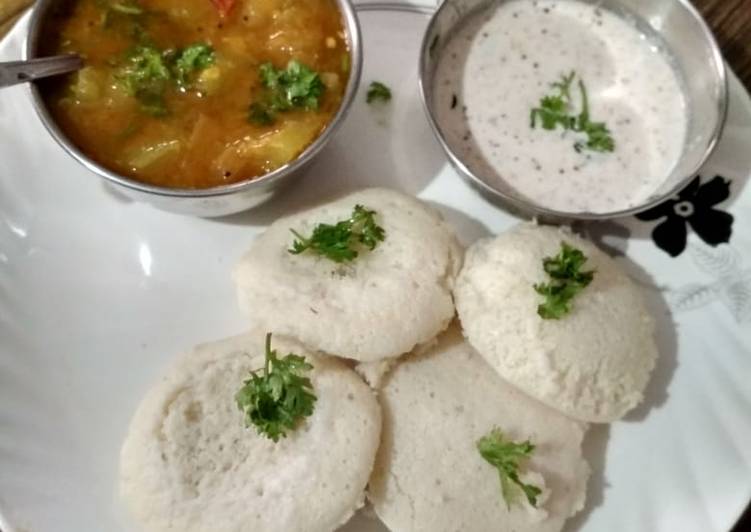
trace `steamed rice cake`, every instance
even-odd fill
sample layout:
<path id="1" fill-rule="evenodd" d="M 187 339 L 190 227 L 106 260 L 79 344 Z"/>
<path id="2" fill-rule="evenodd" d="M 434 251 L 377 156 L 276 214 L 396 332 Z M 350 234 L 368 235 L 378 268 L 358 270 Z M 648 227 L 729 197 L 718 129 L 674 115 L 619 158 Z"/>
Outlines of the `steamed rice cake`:
<path id="1" fill-rule="evenodd" d="M 463 269 L 457 281 L 455 295 L 458 312 L 465 335 L 469 342 L 503 378 L 524 392 L 574 418 L 592 422 L 609 422 L 619 418 L 640 403 L 658 354 L 654 337 L 655 323 L 647 308 L 640 289 L 613 260 L 592 244 L 563 229 L 524 224 L 494 238 L 480 240 L 468 249 Z M 543 298 L 532 287 L 550 280 L 543 268 L 543 259 L 559 254 L 562 241 L 580 249 L 588 259 L 583 268 L 595 271 L 593 281 L 574 298 L 571 311 L 559 320 L 542 319 L 536 311 Z"/>
<path id="2" fill-rule="evenodd" d="M 455 312 L 451 291 L 461 263 L 462 251 L 452 231 L 437 212 L 416 198 L 392 190 L 370 189 L 349 195 L 338 200 L 276 221 L 257 239 L 236 267 L 234 273 L 240 305 L 252 323 L 297 339 L 312 349 L 367 362 L 398 356 L 409 351 L 416 345 L 430 340 L 447 327 Z M 385 229 L 385 239 L 372 250 L 364 250 L 353 262 L 337 263 L 309 251 L 295 256 L 288 251 L 295 237 L 290 230 L 309 236 L 318 223 L 334 224 L 349 218 L 356 204 L 376 211 L 376 222 Z"/>
<path id="3" fill-rule="evenodd" d="M 457 327 L 452 327 L 424 354 L 407 356 L 387 377 L 379 395 L 383 411 L 382 442 L 368 489 L 368 497 L 381 520 L 394 532 L 430 532 L 483 531 L 556 532 L 561 530 L 567 518 L 583 508 L 589 469 L 582 456 L 581 446 L 587 425 L 571 419 L 527 396 L 504 381 L 463 339 Z M 498 471 L 482 458 L 475 443 L 497 426 L 515 441 L 530 440 L 537 447 L 520 475 L 524 482 L 532 483 L 543 490 L 535 509 L 524 500 L 509 507 L 502 497 Z"/>
<path id="4" fill-rule="evenodd" d="M 364 492 L 378 445 L 380 430 L 380 409 L 371 389 L 350 369 L 336 359 L 311 354 L 296 343 L 274 335 L 273 346 L 281 357 L 291 352 L 304 356 L 315 368 L 309 373 L 317 399 L 313 415 L 300 421 L 296 429 L 276 443 L 244 425 L 244 417 L 233 397 L 251 371 L 264 365 L 264 333 L 251 334 L 201 346 L 193 352 L 180 358 L 166 377 L 148 393 L 136 411 L 121 453 L 120 483 L 123 499 L 141 529 L 150 532 L 236 532 L 240 531 L 287 532 L 331 532 L 345 522 L 364 502 Z"/>

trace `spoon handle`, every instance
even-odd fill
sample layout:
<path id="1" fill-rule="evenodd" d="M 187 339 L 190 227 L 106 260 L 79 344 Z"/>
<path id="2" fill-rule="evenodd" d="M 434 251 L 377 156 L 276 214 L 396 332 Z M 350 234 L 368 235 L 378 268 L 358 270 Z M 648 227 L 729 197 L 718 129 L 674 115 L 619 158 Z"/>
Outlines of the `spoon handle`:
<path id="1" fill-rule="evenodd" d="M 83 62 L 81 56 L 74 54 L 68 54 L 34 59 L 22 61 L 0 62 L 0 88 L 6 87 L 46 77 L 58 75 L 75 71 L 83 68 Z"/>

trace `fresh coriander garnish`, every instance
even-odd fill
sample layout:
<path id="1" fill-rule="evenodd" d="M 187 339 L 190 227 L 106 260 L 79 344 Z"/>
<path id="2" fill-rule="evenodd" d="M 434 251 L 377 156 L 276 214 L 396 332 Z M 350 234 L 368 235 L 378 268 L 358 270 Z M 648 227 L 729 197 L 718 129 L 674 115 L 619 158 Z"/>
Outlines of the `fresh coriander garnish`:
<path id="1" fill-rule="evenodd" d="M 128 93 L 139 101 L 143 111 L 154 116 L 164 116 L 169 113 L 164 99 L 168 89 L 175 84 L 184 89 L 189 87 L 190 77 L 197 71 L 205 68 L 213 63 L 215 59 L 213 48 L 205 43 L 197 43 L 180 50 L 172 50 L 162 51 L 152 45 L 140 45 L 131 49 L 126 56 L 125 62 L 116 74 L 116 78 L 125 88 Z"/>
<path id="2" fill-rule="evenodd" d="M 366 96 L 366 100 L 368 104 L 379 102 L 385 103 L 391 100 L 392 95 L 390 88 L 381 82 L 377 81 L 372 81 L 369 87 Z"/>
<path id="3" fill-rule="evenodd" d="M 319 101 L 325 89 L 324 85 L 318 73 L 294 59 L 288 63 L 286 69 L 277 69 L 270 63 L 264 63 L 259 68 L 259 75 L 264 88 L 264 92 L 259 100 L 251 104 L 248 117 L 249 121 L 262 125 L 267 125 L 274 122 L 277 113 L 293 109 L 316 110 L 319 106 Z"/>
<path id="4" fill-rule="evenodd" d="M 543 283 L 534 285 L 535 292 L 545 297 L 545 301 L 538 306 L 538 314 L 544 319 L 560 319 L 571 311 L 571 300 L 587 286 L 592 282 L 595 271 L 580 271 L 587 259 L 582 251 L 562 241 L 560 253 L 554 257 L 548 257 L 543 260 L 543 268 L 552 280 L 548 283 Z"/>
<path id="5" fill-rule="evenodd" d="M 586 134 L 587 138 L 586 142 L 577 142 L 574 147 L 578 153 L 585 149 L 601 152 L 612 152 L 615 148 L 615 143 L 608 128 L 604 122 L 594 122 L 590 120 L 588 96 L 586 88 L 582 80 L 580 78 L 578 82 L 582 103 L 582 109 L 577 119 L 574 130 L 578 132 L 582 132 Z"/>
<path id="6" fill-rule="evenodd" d="M 531 456 L 536 447 L 528 440 L 520 443 L 514 442 L 507 438 L 499 428 L 494 428 L 491 432 L 479 439 L 476 444 L 478 451 L 484 459 L 498 470 L 502 496 L 510 510 L 511 505 L 517 502 L 522 493 L 532 507 L 537 507 L 537 498 L 541 493 L 541 489 L 536 486 L 522 482 L 519 477 L 519 469 Z"/>
<path id="7" fill-rule="evenodd" d="M 198 71 L 205 69 L 215 62 L 215 55 L 213 47 L 204 43 L 195 43 L 183 49 L 178 55 L 175 61 L 173 69 L 176 81 L 180 87 L 185 87 L 189 86 L 189 82 L 192 75 Z"/>
<path id="8" fill-rule="evenodd" d="M 303 375 L 314 368 L 303 357 L 291 353 L 280 359 L 276 351 L 271 349 L 271 333 L 267 333 L 265 345 L 265 363 L 263 369 L 252 371 L 249 379 L 245 381 L 241 389 L 236 393 L 235 398 L 238 408 L 244 413 L 246 426 L 255 425 L 257 432 L 276 442 L 282 437 L 286 437 L 287 431 L 293 430 L 301 419 L 312 415 L 316 399 L 311 381 Z"/>
<path id="9" fill-rule="evenodd" d="M 535 129 L 538 118 L 542 123 L 542 127 L 547 130 L 553 130 L 559 125 L 566 130 L 572 129 L 576 118 L 569 115 L 571 101 L 570 88 L 575 76 L 574 71 L 570 75 L 562 77 L 561 81 L 550 84 L 557 93 L 545 96 L 540 100 L 540 107 L 531 109 L 531 127 Z"/>
<path id="10" fill-rule="evenodd" d="M 586 135 L 586 141 L 582 140 L 575 142 L 574 147 L 578 153 L 586 149 L 599 152 L 612 152 L 615 148 L 615 142 L 610 131 L 604 122 L 594 122 L 590 118 L 588 95 L 583 80 L 578 79 L 578 86 L 581 97 L 581 110 L 578 115 L 572 114 L 573 103 L 571 93 L 572 84 L 576 77 L 576 73 L 572 71 L 569 75 L 562 76 L 561 80 L 551 85 L 555 92 L 542 98 L 538 107 L 532 109 L 530 119 L 531 127 L 535 129 L 538 119 L 545 130 L 553 130 L 560 126 L 565 130 L 569 130 Z"/>
<path id="11" fill-rule="evenodd" d="M 154 116 L 163 116 L 167 114 L 167 108 L 164 100 L 164 96 L 172 77 L 169 67 L 163 55 L 157 48 L 147 45 L 134 47 L 127 55 L 125 64 L 118 71 L 116 77 L 123 85 L 128 93 L 140 102 L 142 110 Z"/>
<path id="12" fill-rule="evenodd" d="M 271 125 L 275 120 L 275 112 L 270 104 L 266 103 L 255 102 L 250 105 L 248 113 L 248 119 L 249 121 L 258 125 Z"/>
<path id="13" fill-rule="evenodd" d="M 129 36 L 140 42 L 145 43 L 147 39 L 146 31 L 144 25 L 144 18 L 149 13 L 135 0 L 123 0 L 119 1 L 103 0 L 96 0 L 97 6 L 102 10 L 101 21 L 101 27 L 109 29 L 116 25 L 120 30 L 124 30 Z"/>
<path id="14" fill-rule="evenodd" d="M 294 230 L 290 230 L 296 238 L 288 252 L 295 254 L 299 254 L 309 250 L 338 263 L 351 261 L 358 257 L 360 248 L 373 250 L 377 244 L 385 239 L 385 230 L 375 222 L 376 212 L 365 208 L 361 205 L 356 205 L 350 218 L 332 225 L 323 223 L 316 226 L 313 231 L 311 236 L 306 238 Z"/>

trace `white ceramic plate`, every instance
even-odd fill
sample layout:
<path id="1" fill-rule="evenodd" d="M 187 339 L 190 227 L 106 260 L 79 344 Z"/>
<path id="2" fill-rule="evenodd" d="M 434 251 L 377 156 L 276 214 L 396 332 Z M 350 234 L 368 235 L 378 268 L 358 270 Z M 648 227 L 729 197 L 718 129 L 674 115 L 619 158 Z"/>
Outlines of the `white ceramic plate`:
<path id="1" fill-rule="evenodd" d="M 467 244 L 485 233 L 502 231 L 517 221 L 485 201 L 449 168 L 425 121 L 416 86 L 417 51 L 428 16 L 402 4 L 370 4 L 361 13 L 366 53 L 363 87 L 374 78 L 392 86 L 395 96 L 388 112 L 377 112 L 365 105 L 362 93 L 342 130 L 300 184 L 284 196 L 250 213 L 214 221 L 179 217 L 120 199 L 63 153 L 48 136 L 34 115 L 24 87 L 0 92 L 0 522 L 4 532 L 115 532 L 130 530 L 115 495 L 118 450 L 137 402 L 173 355 L 195 344 L 243 330 L 229 276 L 230 267 L 259 232 L 279 215 L 367 185 L 393 186 L 434 202 L 456 226 Z M 711 247 L 691 231 L 686 249 L 674 259 L 649 238 L 654 227 L 679 242 L 687 224 L 667 205 L 668 218 L 650 221 L 628 220 L 582 228 L 614 254 L 646 289 L 659 319 L 662 356 L 645 405 L 623 422 L 594 428 L 586 440 L 586 453 L 594 469 L 586 512 L 572 521 L 569 530 L 689 532 L 728 531 L 751 497 L 751 271 L 751 189 L 746 185 L 751 171 L 751 102 L 733 77 L 730 122 L 720 148 L 701 176 L 703 188 L 684 197 L 696 214 L 689 220 L 707 239 L 724 231 L 725 211 L 734 215 L 730 243 Z M 0 46 L 0 61 L 20 58 L 25 25 L 23 21 Z M 346 532 L 386 530 L 365 516 L 357 516 Z M 713 211 L 710 204 L 721 198 L 728 184 L 732 195 Z M 713 180 L 717 174 L 731 181 Z"/>

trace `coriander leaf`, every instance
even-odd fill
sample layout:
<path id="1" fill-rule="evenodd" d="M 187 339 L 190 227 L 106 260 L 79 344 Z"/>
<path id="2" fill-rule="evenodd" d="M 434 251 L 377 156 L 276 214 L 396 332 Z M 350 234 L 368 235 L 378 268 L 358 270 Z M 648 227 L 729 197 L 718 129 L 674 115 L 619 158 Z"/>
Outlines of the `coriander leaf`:
<path id="1" fill-rule="evenodd" d="M 366 209 L 361 205 L 356 205 L 350 218 L 332 225 L 323 223 L 316 226 L 308 239 L 294 230 L 290 230 L 296 238 L 288 252 L 294 254 L 300 254 L 308 250 L 338 263 L 348 262 L 357 258 L 359 254 L 359 249 L 363 247 L 372 251 L 379 243 L 385 239 L 385 230 L 375 222 L 376 211 Z"/>
<path id="2" fill-rule="evenodd" d="M 262 84 L 268 88 L 275 89 L 278 85 L 278 81 L 282 71 L 275 68 L 273 64 L 269 62 L 264 62 L 259 67 L 259 75 L 261 79 Z"/>
<path id="3" fill-rule="evenodd" d="M 554 130 L 559 124 L 565 129 L 571 129 L 573 117 L 568 116 L 568 112 L 571 105 L 570 88 L 575 76 L 574 71 L 567 76 L 563 76 L 561 80 L 552 84 L 552 86 L 558 93 L 542 97 L 539 108 L 534 108 L 531 112 L 531 127 L 535 128 L 538 117 L 542 123 L 542 127 L 547 130 Z"/>
<path id="4" fill-rule="evenodd" d="M 571 101 L 570 89 L 573 82 L 576 77 L 575 71 L 573 71 L 567 75 L 563 75 L 560 81 L 552 83 L 552 87 L 558 89 L 560 96 L 567 101 Z"/>
<path id="5" fill-rule="evenodd" d="M 180 51 L 170 50 L 162 51 L 150 44 L 143 44 L 133 47 L 126 55 L 124 63 L 114 76 L 125 88 L 127 92 L 138 100 L 143 111 L 154 116 L 164 116 L 169 113 L 164 99 L 167 92 L 175 84 L 182 89 L 188 88 L 192 74 L 211 65 L 215 60 L 213 48 L 205 43 L 196 43 Z"/>
<path id="6" fill-rule="evenodd" d="M 249 115 L 249 120 L 256 123 L 263 124 L 273 123 L 276 113 L 288 111 L 292 109 L 316 110 L 319 106 L 319 101 L 325 89 L 324 85 L 318 73 L 299 62 L 292 60 L 288 64 L 285 70 L 275 68 L 272 63 L 262 63 L 259 68 L 259 76 L 264 89 L 259 100 L 251 104 Z M 263 113 L 259 114 L 258 109 L 263 109 Z"/>
<path id="7" fill-rule="evenodd" d="M 535 292 L 545 297 L 545 301 L 538 306 L 538 315 L 544 319 L 560 319 L 571 311 L 571 303 L 574 297 L 590 284 L 594 276 L 595 271 L 580 271 L 587 259 L 581 250 L 575 248 L 562 241 L 560 253 L 554 257 L 548 257 L 543 260 L 543 268 L 550 278 L 551 282 L 534 285 Z"/>
<path id="8" fill-rule="evenodd" d="M 554 94 L 545 96 L 541 99 L 539 107 L 533 108 L 530 114 L 530 126 L 535 128 L 539 119 L 544 130 L 553 130 L 560 126 L 565 130 L 569 130 L 586 135 L 586 141 L 582 140 L 575 142 L 574 147 L 577 152 L 581 152 L 586 149 L 599 152 L 612 152 L 615 148 L 615 141 L 605 123 L 590 121 L 588 94 L 583 81 L 579 78 L 578 85 L 581 97 L 581 110 L 578 115 L 571 114 L 572 106 L 571 86 L 576 76 L 575 72 L 571 72 L 569 75 L 563 76 L 560 81 L 550 84 L 555 90 Z"/>
<path id="9" fill-rule="evenodd" d="M 579 142 L 575 145 L 575 149 L 580 152 L 585 148 L 593 151 L 604 152 L 612 152 L 615 148 L 615 144 L 610 132 L 604 123 L 598 122 L 589 122 L 586 126 L 585 131 L 588 137 L 586 143 Z"/>
<path id="10" fill-rule="evenodd" d="M 340 222 L 334 225 L 324 224 L 319 224 L 314 230 L 312 236 L 308 239 L 292 229 L 291 231 L 296 238 L 293 243 L 292 248 L 288 250 L 291 254 L 300 254 L 308 250 L 325 257 L 335 262 L 339 263 L 351 261 L 358 257 L 358 252 L 351 245 L 351 241 L 352 233 L 347 222 Z"/>
<path id="11" fill-rule="evenodd" d="M 195 43 L 180 51 L 175 61 L 173 69 L 176 81 L 180 87 L 185 87 L 189 86 L 190 77 L 196 72 L 204 69 L 211 65 L 215 62 L 215 55 L 213 47 L 205 43 Z"/>
<path id="12" fill-rule="evenodd" d="M 391 91 L 387 85 L 377 81 L 372 81 L 369 87 L 366 96 L 366 100 L 368 104 L 376 102 L 382 102 L 384 103 L 390 101 L 392 96 Z"/>
<path id="13" fill-rule="evenodd" d="M 250 105 L 248 116 L 248 120 L 253 123 L 260 125 L 271 125 L 274 121 L 274 112 L 269 104 L 260 102 L 255 102 Z"/>
<path id="14" fill-rule="evenodd" d="M 137 95 L 141 110 L 145 113 L 154 117 L 161 118 L 169 115 L 169 109 L 168 109 L 163 95 L 155 92 L 141 91 Z"/>
<path id="15" fill-rule="evenodd" d="M 537 498 L 542 492 L 539 487 L 522 482 L 519 477 L 519 469 L 531 456 L 536 447 L 528 440 L 520 444 L 507 439 L 501 430 L 496 427 L 489 433 L 478 440 L 476 444 L 478 451 L 484 459 L 498 470 L 502 496 L 509 509 L 513 503 L 517 502 L 521 493 L 525 496 L 530 505 L 537 507 Z"/>
<path id="16" fill-rule="evenodd" d="M 118 71 L 114 77 L 121 83 L 129 94 L 139 100 L 144 111 L 155 116 L 163 116 L 167 114 L 167 109 L 164 100 L 164 95 L 171 78 L 171 73 L 161 52 L 153 46 L 144 45 L 133 48 L 127 55 L 125 63 Z"/>
<path id="17" fill-rule="evenodd" d="M 311 381 L 303 375 L 312 370 L 313 366 L 302 357 L 291 353 L 280 359 L 276 351 L 271 349 L 271 333 L 266 335 L 265 352 L 265 362 L 262 370 L 252 371 L 250 377 L 235 395 L 237 406 L 245 415 L 246 426 L 255 425 L 257 432 L 276 442 L 282 437 L 286 437 L 288 431 L 293 430 L 301 419 L 312 415 L 316 399 Z"/>
<path id="18" fill-rule="evenodd" d="M 178 86 L 184 87 L 188 85 L 191 75 L 212 65 L 216 59 L 214 52 L 214 48 L 205 43 L 194 43 L 180 51 L 175 62 L 173 69 Z"/>
<path id="19" fill-rule="evenodd" d="M 351 224 L 351 229 L 354 235 L 356 235 L 357 241 L 365 246 L 370 250 L 373 250 L 379 242 L 385 240 L 385 230 L 380 226 L 375 223 L 374 217 L 376 212 L 365 208 L 361 205 L 356 205 L 354 209 L 353 214 L 350 220 Z"/>
<path id="20" fill-rule="evenodd" d="M 582 110 L 574 123 L 573 130 L 587 134 L 587 143 L 577 142 L 574 148 L 579 152 L 586 148 L 594 151 L 605 152 L 614 152 L 615 144 L 609 130 L 603 122 L 591 122 L 589 115 L 589 108 L 588 97 L 585 85 L 579 79 L 579 87 L 582 99 Z"/>
<path id="21" fill-rule="evenodd" d="M 149 13 L 135 0 L 112 1 L 110 0 L 96 0 L 96 5 L 103 11 L 101 17 L 101 27 L 108 29 L 115 27 L 119 30 L 123 31 L 138 42 L 147 43 L 148 37 L 144 25 L 144 18 Z"/>
<path id="22" fill-rule="evenodd" d="M 278 79 L 279 83 L 285 92 L 286 98 L 292 107 L 301 107 L 307 109 L 317 109 L 319 104 L 319 98 L 322 94 L 325 87 L 318 73 L 296 61 L 290 61 L 286 70 L 282 72 Z"/>

